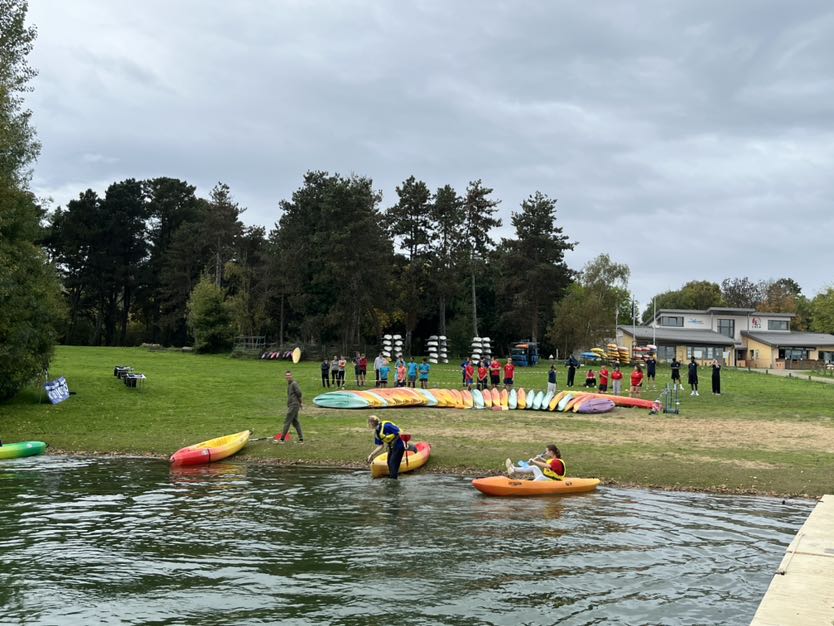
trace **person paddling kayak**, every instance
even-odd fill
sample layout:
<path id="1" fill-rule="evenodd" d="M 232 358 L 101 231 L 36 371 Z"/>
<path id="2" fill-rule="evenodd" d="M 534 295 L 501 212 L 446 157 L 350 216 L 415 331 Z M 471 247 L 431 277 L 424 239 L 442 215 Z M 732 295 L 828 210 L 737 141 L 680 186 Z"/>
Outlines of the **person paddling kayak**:
<path id="1" fill-rule="evenodd" d="M 506 459 L 505 463 L 508 475 L 512 477 L 517 473 L 532 474 L 534 481 L 551 480 L 563 480 L 566 475 L 566 466 L 561 457 L 561 453 L 557 446 L 553 444 L 549 444 L 544 454 L 531 458 L 526 466 L 518 467 L 513 465 L 511 459 Z"/>

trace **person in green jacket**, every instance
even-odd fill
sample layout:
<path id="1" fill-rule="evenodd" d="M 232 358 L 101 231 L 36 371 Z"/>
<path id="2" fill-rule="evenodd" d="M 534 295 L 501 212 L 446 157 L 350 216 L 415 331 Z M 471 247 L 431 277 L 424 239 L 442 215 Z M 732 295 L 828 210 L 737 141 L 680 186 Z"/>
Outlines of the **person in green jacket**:
<path id="1" fill-rule="evenodd" d="M 298 443 L 302 444 L 304 440 L 302 429 L 298 416 L 302 403 L 302 392 L 299 383 L 294 380 L 292 372 L 288 369 L 284 374 L 288 384 L 287 395 L 287 413 L 284 422 L 280 438 L 276 438 L 277 443 L 283 444 L 289 430 L 290 426 L 294 427 L 298 436 Z"/>

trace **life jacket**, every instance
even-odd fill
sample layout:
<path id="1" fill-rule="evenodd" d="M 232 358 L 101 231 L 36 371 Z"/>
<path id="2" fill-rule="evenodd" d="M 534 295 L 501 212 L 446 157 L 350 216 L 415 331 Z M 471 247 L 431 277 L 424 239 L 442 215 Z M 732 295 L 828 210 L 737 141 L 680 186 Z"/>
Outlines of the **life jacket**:
<path id="1" fill-rule="evenodd" d="M 559 459 L 562 463 L 564 473 L 560 475 L 555 472 L 551 467 L 549 461 L 546 465 L 546 467 L 542 469 L 542 473 L 549 478 L 556 480 L 563 480 L 567 473 L 566 469 L 566 465 L 562 459 Z"/>
<path id="2" fill-rule="evenodd" d="M 384 429 L 387 424 L 391 424 L 391 425 L 396 427 L 396 424 L 395 424 L 389 420 L 385 420 L 380 422 L 379 426 L 376 432 L 377 437 L 389 446 L 392 446 L 399 435 L 397 434 L 384 434 Z"/>

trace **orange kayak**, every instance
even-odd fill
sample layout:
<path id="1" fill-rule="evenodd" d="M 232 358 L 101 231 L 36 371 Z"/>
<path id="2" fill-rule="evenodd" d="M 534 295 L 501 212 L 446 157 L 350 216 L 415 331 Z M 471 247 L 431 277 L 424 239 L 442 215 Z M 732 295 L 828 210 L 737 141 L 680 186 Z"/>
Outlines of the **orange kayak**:
<path id="1" fill-rule="evenodd" d="M 473 479 L 472 484 L 477 490 L 489 496 L 520 497 L 572 494 L 594 491 L 600 483 L 600 479 L 576 478 L 567 477 L 563 480 L 543 480 L 537 481 L 512 478 L 505 476 L 494 476 L 492 477 Z"/>

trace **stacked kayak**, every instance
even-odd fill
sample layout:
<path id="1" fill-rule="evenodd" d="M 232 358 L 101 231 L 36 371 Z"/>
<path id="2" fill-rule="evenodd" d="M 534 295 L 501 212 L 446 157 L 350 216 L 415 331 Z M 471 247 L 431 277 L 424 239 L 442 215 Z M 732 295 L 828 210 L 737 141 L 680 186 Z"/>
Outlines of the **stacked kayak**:
<path id="1" fill-rule="evenodd" d="M 586 413 L 601 413 L 609 411 L 616 407 L 630 407 L 648 409 L 657 409 L 653 400 L 581 391 L 562 391 L 555 394 L 532 390 L 514 389 L 509 393 L 505 390 L 492 389 L 465 391 L 454 389 L 432 389 L 396 388 L 375 388 L 371 390 L 340 390 L 317 395 L 313 401 L 318 407 L 338 409 L 355 409 L 428 406 L 442 408 L 508 410 L 533 410 Z"/>
<path id="2" fill-rule="evenodd" d="M 471 484 L 479 491 L 490 496 L 513 497 L 520 497 L 573 494 L 594 491 L 600 483 L 600 479 L 576 478 L 567 477 L 562 480 L 528 480 L 512 478 L 505 476 L 494 476 L 492 477 L 474 479 Z"/>
<path id="3" fill-rule="evenodd" d="M 428 462 L 431 452 L 431 445 L 426 442 L 417 442 L 413 444 L 417 451 L 406 451 L 400 464 L 399 473 L 412 471 L 423 466 Z M 373 478 L 387 476 L 389 472 L 387 464 L 387 453 L 375 457 L 371 465 L 371 473 Z"/>
<path id="4" fill-rule="evenodd" d="M 252 431 L 247 430 L 241 432 L 209 440 L 180 449 L 170 457 L 170 462 L 175 465 L 194 465 L 208 463 L 221 460 L 235 454 L 245 446 L 249 439 Z"/>
<path id="5" fill-rule="evenodd" d="M 3 444 L 0 448 L 0 459 L 7 459 L 33 456 L 41 454 L 46 450 L 47 446 L 46 442 L 36 441 L 26 441 L 17 443 Z"/>

